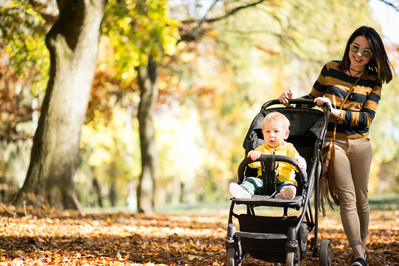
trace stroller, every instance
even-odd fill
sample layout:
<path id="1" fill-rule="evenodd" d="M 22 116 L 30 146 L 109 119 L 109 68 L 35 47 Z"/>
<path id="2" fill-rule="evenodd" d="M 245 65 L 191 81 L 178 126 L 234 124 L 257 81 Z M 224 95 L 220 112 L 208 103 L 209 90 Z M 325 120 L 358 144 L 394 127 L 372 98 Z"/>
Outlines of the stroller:
<path id="1" fill-rule="evenodd" d="M 329 240 L 322 240 L 319 248 L 317 239 L 318 221 L 318 183 L 322 170 L 320 153 L 327 127 L 330 110 L 325 113 L 318 109 L 311 100 L 299 99 L 294 99 L 289 101 L 292 107 L 286 107 L 281 105 L 278 100 L 272 100 L 265 103 L 254 119 L 249 129 L 244 142 L 245 155 L 251 150 L 264 143 L 262 131 L 262 121 L 266 114 L 272 111 L 278 111 L 285 115 L 290 121 L 290 134 L 287 141 L 292 143 L 307 162 L 307 171 L 299 169 L 297 161 L 291 157 L 275 155 L 263 155 L 257 160 L 261 162 L 264 195 L 254 195 L 250 198 L 232 198 L 228 220 L 227 238 L 225 242 L 227 254 L 227 265 L 242 265 L 249 254 L 254 258 L 269 262 L 282 263 L 289 265 L 297 265 L 311 252 L 314 257 L 319 257 L 319 265 L 331 265 L 331 245 Z M 275 165 L 278 161 L 290 163 L 297 168 L 298 172 L 295 177 L 298 183 L 297 193 L 294 199 L 290 200 L 282 199 L 276 199 L 272 196 L 275 174 Z M 246 176 L 257 176 L 257 170 L 246 166 L 252 162 L 251 157 L 246 157 L 240 164 L 238 170 L 238 183 L 242 183 Z M 279 207 L 283 209 L 282 216 L 264 216 L 255 214 L 255 208 L 264 206 L 271 208 Z M 288 216 L 288 209 L 295 209 L 296 215 Z M 314 229 L 314 237 L 308 242 L 308 234 Z M 246 205 L 239 210 L 235 210 L 236 205 Z M 233 223 L 233 218 L 238 220 L 239 228 Z M 313 205 L 310 199 L 314 194 Z M 311 209 L 314 204 L 314 213 Z"/>

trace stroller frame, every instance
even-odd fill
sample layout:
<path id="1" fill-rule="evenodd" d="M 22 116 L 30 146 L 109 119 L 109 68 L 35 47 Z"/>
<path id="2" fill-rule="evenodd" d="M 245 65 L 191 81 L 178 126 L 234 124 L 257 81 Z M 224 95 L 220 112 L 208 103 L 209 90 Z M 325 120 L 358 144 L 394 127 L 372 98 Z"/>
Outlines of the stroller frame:
<path id="1" fill-rule="evenodd" d="M 270 111 L 277 111 L 283 113 L 291 121 L 290 135 L 287 141 L 293 143 L 299 152 L 307 161 L 307 171 L 299 169 L 297 161 L 291 157 L 274 155 L 263 155 L 258 159 L 262 166 L 262 179 L 274 178 L 274 169 L 275 161 L 280 161 L 292 164 L 298 171 L 296 178 L 298 185 L 297 195 L 291 200 L 276 199 L 269 195 L 254 195 L 250 198 L 232 198 L 229 213 L 227 235 L 225 243 L 227 255 L 227 265 L 242 265 L 245 261 L 248 254 L 255 258 L 270 262 L 286 263 L 286 265 L 297 265 L 311 252 L 313 257 L 319 257 L 319 265 L 331 265 L 331 245 L 329 240 L 321 240 L 319 248 L 318 241 L 318 213 L 319 207 L 318 196 L 319 192 L 318 185 L 321 174 L 321 158 L 320 154 L 326 131 L 330 113 L 330 109 L 325 113 L 318 109 L 312 108 L 316 105 L 312 100 L 298 99 L 290 99 L 290 107 L 270 108 L 275 105 L 281 105 L 278 100 L 272 100 L 265 103 L 251 125 L 244 141 L 245 157 L 239 166 L 238 171 L 239 184 L 243 182 L 247 176 L 256 176 L 256 170 L 246 166 L 253 161 L 247 155 L 250 150 L 254 149 L 263 143 L 263 136 L 261 132 L 261 121 Z M 283 216 L 260 216 L 255 214 L 255 209 L 260 206 L 277 207 L 283 207 Z M 246 205 L 246 213 L 237 214 L 235 210 L 236 205 Z M 288 209 L 294 209 L 301 212 L 296 216 L 288 216 Z M 314 236 L 310 239 L 310 249 L 307 240 L 308 234 L 314 229 Z M 314 195 L 314 212 L 313 214 L 310 199 Z M 233 222 L 233 218 L 238 220 L 240 231 Z M 304 114 L 308 114 L 310 119 L 304 119 Z M 309 105 L 303 108 L 302 105 Z"/>

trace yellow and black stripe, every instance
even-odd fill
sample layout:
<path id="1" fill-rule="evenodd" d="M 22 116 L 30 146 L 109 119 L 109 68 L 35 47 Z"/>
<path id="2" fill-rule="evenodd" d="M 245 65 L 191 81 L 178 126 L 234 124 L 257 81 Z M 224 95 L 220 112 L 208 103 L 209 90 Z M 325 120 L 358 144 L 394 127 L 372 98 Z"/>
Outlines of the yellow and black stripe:
<path id="1" fill-rule="evenodd" d="M 343 138 L 360 138 L 369 136 L 369 128 L 375 116 L 381 95 L 381 85 L 377 81 L 377 75 L 369 72 L 362 76 L 342 108 L 341 115 L 337 123 L 336 137 Z M 348 92 L 357 79 L 357 77 L 353 77 L 347 74 L 338 68 L 339 61 L 331 61 L 324 66 L 318 78 L 314 84 L 310 94 L 303 98 L 313 99 L 319 97 L 328 97 L 331 101 L 333 108 L 340 108 Z M 327 136 L 332 136 L 332 132 L 334 127 L 334 122 L 331 118 L 328 128 Z"/>

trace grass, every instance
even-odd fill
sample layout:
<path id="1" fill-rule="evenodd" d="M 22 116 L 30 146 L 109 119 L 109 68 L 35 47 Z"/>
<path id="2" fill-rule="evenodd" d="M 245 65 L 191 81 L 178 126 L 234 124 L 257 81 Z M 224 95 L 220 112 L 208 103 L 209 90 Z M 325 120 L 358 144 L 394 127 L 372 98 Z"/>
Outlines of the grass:
<path id="1" fill-rule="evenodd" d="M 398 208 L 399 204 L 399 194 L 385 194 L 381 195 L 372 195 L 369 199 L 370 205 L 372 209 L 390 209 L 395 210 Z"/>
<path id="2" fill-rule="evenodd" d="M 168 215 L 209 216 L 228 216 L 230 205 L 230 201 L 223 201 L 225 202 L 209 203 L 211 202 L 189 203 L 182 203 L 175 205 L 170 204 L 160 205 L 155 205 L 155 211 L 157 214 Z M 386 194 L 382 195 L 372 195 L 369 197 L 370 207 L 373 210 L 396 210 L 399 206 L 399 194 Z M 88 213 L 111 212 L 116 212 L 135 213 L 135 211 L 122 206 L 123 207 L 95 208 L 85 209 Z M 276 208 L 266 208 L 266 210 L 276 210 Z M 330 208 L 327 206 L 326 210 Z M 334 208 L 337 210 L 339 208 Z"/>

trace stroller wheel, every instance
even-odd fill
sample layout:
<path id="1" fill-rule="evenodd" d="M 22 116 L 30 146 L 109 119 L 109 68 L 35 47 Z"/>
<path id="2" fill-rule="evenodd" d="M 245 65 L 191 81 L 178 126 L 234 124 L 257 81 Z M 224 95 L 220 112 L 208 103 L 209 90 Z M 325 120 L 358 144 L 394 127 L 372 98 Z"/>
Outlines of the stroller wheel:
<path id="1" fill-rule="evenodd" d="M 303 260 L 307 255 L 309 250 L 307 240 L 309 232 L 308 228 L 306 223 L 302 223 L 299 228 L 298 237 L 300 253 L 300 259 Z"/>
<path id="2" fill-rule="evenodd" d="M 227 249 L 227 265 L 230 266 L 240 266 L 242 265 L 242 261 L 240 261 L 241 252 L 238 249 L 231 247 Z"/>
<path id="3" fill-rule="evenodd" d="M 330 266 L 331 264 L 331 245 L 329 240 L 322 240 L 320 246 L 320 250 L 319 265 L 322 266 Z"/>
<path id="4" fill-rule="evenodd" d="M 286 258 L 286 266 L 295 266 L 299 265 L 298 260 L 298 253 L 296 252 L 288 252 Z"/>

